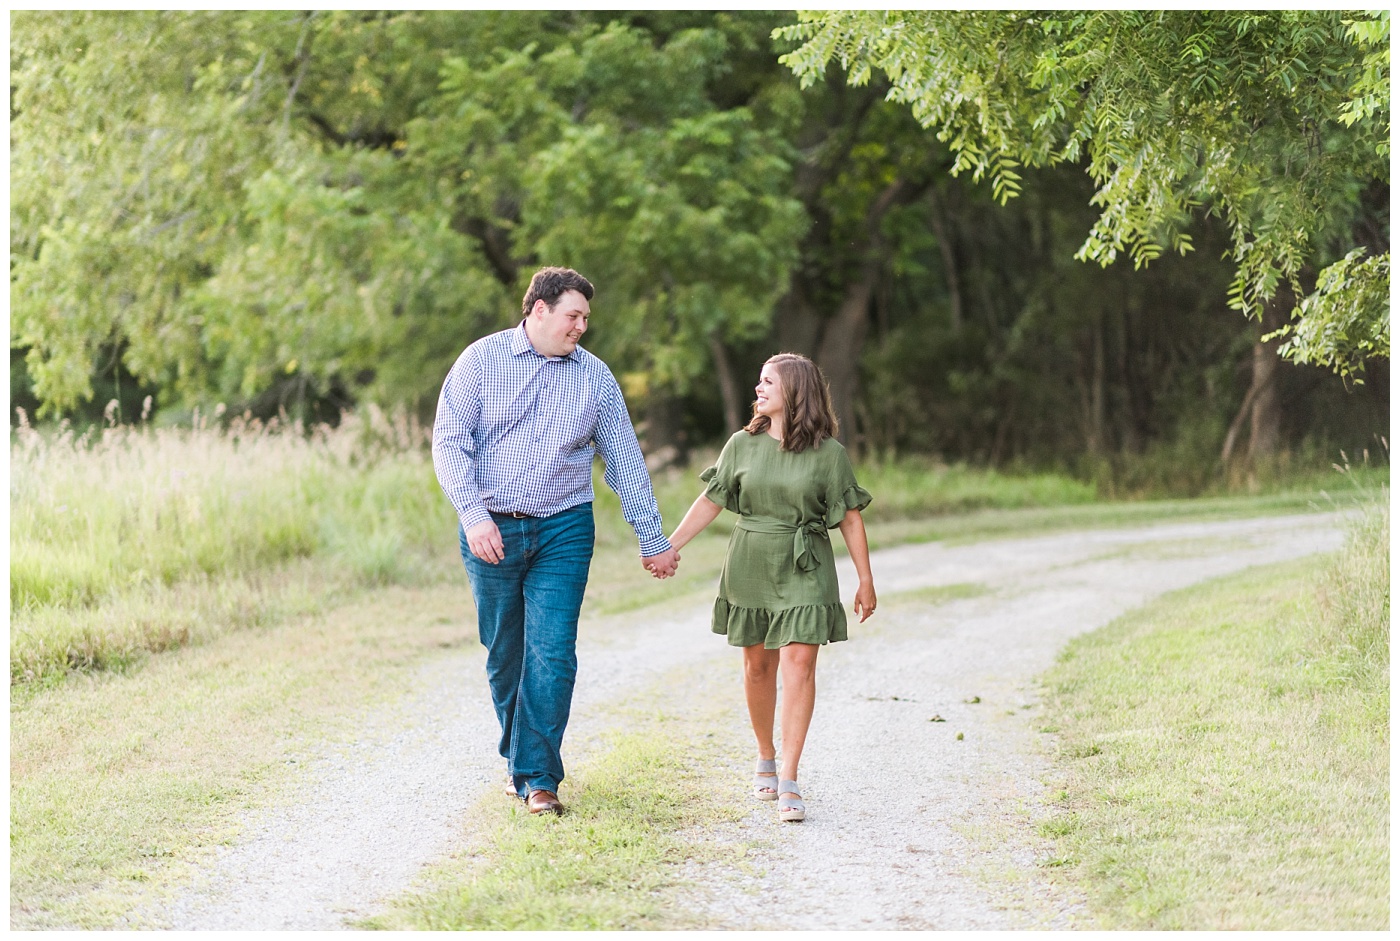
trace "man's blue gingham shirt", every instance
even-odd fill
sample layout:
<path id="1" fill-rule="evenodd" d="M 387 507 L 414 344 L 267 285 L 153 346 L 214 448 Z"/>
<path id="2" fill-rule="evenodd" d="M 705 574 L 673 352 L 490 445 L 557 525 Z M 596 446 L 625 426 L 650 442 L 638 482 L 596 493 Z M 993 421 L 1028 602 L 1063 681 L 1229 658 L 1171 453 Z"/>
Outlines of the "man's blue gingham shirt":
<path id="1" fill-rule="evenodd" d="M 441 390 L 433 432 L 433 460 L 438 479 L 465 529 L 490 519 L 489 512 L 548 516 L 593 500 L 592 463 L 595 450 L 605 459 L 605 481 L 620 497 L 624 517 L 637 533 L 643 558 L 670 550 L 644 461 L 619 385 L 604 362 L 579 347 L 566 357 L 546 357 L 534 349 L 522 325 L 484 337 L 467 346 L 450 371 Z"/>

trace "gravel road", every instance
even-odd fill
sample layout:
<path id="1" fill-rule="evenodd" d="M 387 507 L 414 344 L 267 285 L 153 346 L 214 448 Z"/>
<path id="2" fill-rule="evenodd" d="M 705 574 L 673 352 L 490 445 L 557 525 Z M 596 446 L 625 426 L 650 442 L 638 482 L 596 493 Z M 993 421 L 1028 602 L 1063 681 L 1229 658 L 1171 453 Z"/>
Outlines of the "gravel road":
<path id="1" fill-rule="evenodd" d="M 1340 520 L 1310 515 L 1078 532 L 959 545 L 924 544 L 879 551 L 871 558 L 881 605 L 875 618 L 820 654 L 817 707 L 801 773 L 809 816 L 803 824 L 778 824 L 772 803 L 753 802 L 746 819 L 696 836 L 750 845 L 745 867 L 715 863 L 692 866 L 683 905 L 724 928 L 861 929 L 1055 928 L 1072 926 L 1082 904 L 1043 876 L 1033 829 L 1048 764 L 1036 730 L 1036 679 L 1071 637 L 1100 627 L 1161 593 L 1234 571 L 1340 547 Z M 445 653 L 423 666 L 412 694 L 367 716 L 354 741 L 337 743 L 304 765 L 293 792 L 243 821 L 237 842 L 214 852 L 196 880 L 178 896 L 140 914 L 140 924 L 177 929 L 335 929 L 377 911 L 385 900 L 405 890 L 421 866 L 462 847 L 464 815 L 504 777 L 479 647 Z M 580 673 L 565 761 L 578 762 L 608 722 L 606 708 L 672 669 L 737 672 L 738 656 L 708 630 L 709 603 L 691 600 L 676 609 L 585 620 L 580 639 Z M 970 584 L 961 599 L 934 604 L 927 588 Z M 752 756 L 733 757 L 740 795 Z M 847 559 L 840 560 L 847 603 L 856 581 Z"/>

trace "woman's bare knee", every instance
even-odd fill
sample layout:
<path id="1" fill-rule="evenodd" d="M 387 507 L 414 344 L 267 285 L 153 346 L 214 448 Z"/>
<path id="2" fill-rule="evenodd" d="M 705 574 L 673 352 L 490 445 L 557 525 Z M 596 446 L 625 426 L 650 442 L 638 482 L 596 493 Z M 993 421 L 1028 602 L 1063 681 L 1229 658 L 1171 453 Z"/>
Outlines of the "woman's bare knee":
<path id="1" fill-rule="evenodd" d="M 778 651 L 766 650 L 760 645 L 744 648 L 744 670 L 746 679 L 753 681 L 762 681 L 775 678 L 779 665 Z"/>
<path id="2" fill-rule="evenodd" d="M 808 679 L 814 676 L 817 654 L 820 645 L 791 643 L 781 648 L 781 667 L 784 678 L 792 681 Z"/>

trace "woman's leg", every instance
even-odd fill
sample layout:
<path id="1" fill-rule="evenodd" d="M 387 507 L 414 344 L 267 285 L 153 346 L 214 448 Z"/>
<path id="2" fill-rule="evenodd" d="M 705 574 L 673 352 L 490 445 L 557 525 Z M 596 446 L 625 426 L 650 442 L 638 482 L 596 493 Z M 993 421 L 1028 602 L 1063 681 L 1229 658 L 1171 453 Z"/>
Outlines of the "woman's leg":
<path id="1" fill-rule="evenodd" d="M 799 763 L 813 712 L 815 697 L 815 666 L 819 645 L 791 643 L 779 649 L 783 686 L 783 701 L 781 723 L 783 747 L 783 759 L 781 767 L 781 780 L 796 781 Z"/>
<path id="2" fill-rule="evenodd" d="M 772 759 L 775 755 L 773 736 L 774 718 L 777 696 L 777 680 L 780 650 L 768 650 L 761 643 L 743 648 L 744 686 L 746 699 L 752 727 L 756 738 L 759 758 Z"/>

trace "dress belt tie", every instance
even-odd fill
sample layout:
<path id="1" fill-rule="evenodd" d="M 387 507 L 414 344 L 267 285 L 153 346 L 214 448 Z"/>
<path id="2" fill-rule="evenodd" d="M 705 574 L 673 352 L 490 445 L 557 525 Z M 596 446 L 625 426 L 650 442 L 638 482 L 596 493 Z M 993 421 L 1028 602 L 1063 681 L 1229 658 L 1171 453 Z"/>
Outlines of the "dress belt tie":
<path id="1" fill-rule="evenodd" d="M 823 520 L 813 520 L 801 525 L 786 522 L 772 517 L 743 515 L 738 521 L 737 528 L 750 532 L 765 534 L 794 534 L 793 548 L 795 564 L 799 571 L 810 572 L 819 566 L 820 561 L 813 551 L 812 538 L 830 539 Z"/>

